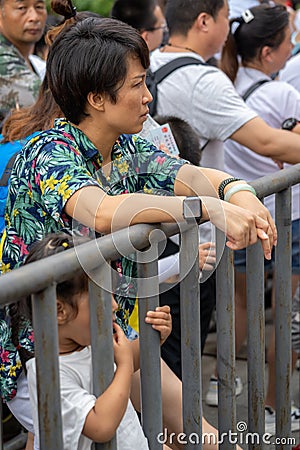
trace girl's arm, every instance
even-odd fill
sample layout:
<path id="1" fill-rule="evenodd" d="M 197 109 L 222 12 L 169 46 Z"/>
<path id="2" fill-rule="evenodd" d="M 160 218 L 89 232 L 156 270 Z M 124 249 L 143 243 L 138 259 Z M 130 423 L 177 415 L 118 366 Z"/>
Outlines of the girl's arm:
<path id="1" fill-rule="evenodd" d="M 117 368 L 112 382 L 102 395 L 98 397 L 93 408 L 89 413 L 86 418 L 82 433 L 87 437 L 96 442 L 104 443 L 112 439 L 125 413 L 130 396 L 131 380 L 133 372 L 133 358 L 130 341 L 128 341 L 120 327 L 114 322 L 114 328 L 115 332 L 113 336 L 113 340 L 115 361 Z"/>

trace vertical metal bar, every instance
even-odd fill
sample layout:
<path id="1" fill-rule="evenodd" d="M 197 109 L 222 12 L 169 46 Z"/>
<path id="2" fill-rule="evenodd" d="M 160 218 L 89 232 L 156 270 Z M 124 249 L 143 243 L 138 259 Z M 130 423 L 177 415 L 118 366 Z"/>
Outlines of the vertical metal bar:
<path id="1" fill-rule="evenodd" d="M 276 222 L 278 229 L 278 245 L 276 249 L 275 258 L 276 273 L 275 284 L 276 287 L 275 296 L 275 354 L 281 356 L 276 358 L 276 368 L 275 372 L 276 378 L 276 436 L 280 438 L 285 438 L 290 437 L 291 429 L 291 388 L 290 384 L 291 378 L 291 310 L 292 304 L 291 269 L 291 190 L 290 188 L 276 194 Z M 280 449 L 291 450 L 291 444 L 276 444 L 276 449 Z"/>
<path id="2" fill-rule="evenodd" d="M 112 335 L 112 307 L 111 268 L 109 264 L 105 262 L 98 269 L 93 272 L 89 281 L 90 320 L 92 352 L 93 376 L 93 393 L 98 398 L 107 388 L 110 384 L 114 376 L 114 359 Z M 95 450 L 117 450 L 116 435 L 111 441 L 103 444 L 95 443 Z"/>
<path id="3" fill-rule="evenodd" d="M 248 428 L 250 433 L 258 433 L 259 439 L 249 442 L 248 448 L 252 450 L 257 450 L 261 449 L 262 437 L 265 431 L 265 425 L 264 402 L 265 394 L 264 390 L 265 368 L 265 315 L 264 292 L 264 261 L 262 248 L 260 242 L 247 248 L 246 280 L 247 284 L 247 325 L 248 335 L 247 340 L 248 362 Z"/>
<path id="4" fill-rule="evenodd" d="M 199 239 L 199 228 L 197 224 L 181 235 L 180 260 L 180 276 L 185 275 L 180 284 L 181 335 L 182 373 L 183 415 L 183 429 L 184 433 L 187 437 L 185 447 L 187 450 L 196 449 L 202 449 L 202 400 L 201 377 L 201 344 L 200 321 L 200 295 L 199 272 L 199 253 L 198 249 Z M 199 442 L 196 438 L 191 440 L 191 436 L 200 437 Z"/>
<path id="5" fill-rule="evenodd" d="M 58 341 L 57 316 L 56 303 L 56 285 L 52 284 L 42 292 L 37 294 L 32 294 L 33 322 L 35 333 L 35 349 L 37 380 L 38 402 L 39 430 L 40 448 L 50 450 L 62 449 L 63 445 L 60 394 L 59 370 L 58 357 L 59 352 Z"/>
<path id="6" fill-rule="evenodd" d="M 141 397 L 142 419 L 143 429 L 151 450 L 158 450 L 162 449 L 162 444 L 158 442 L 158 436 L 162 431 L 162 407 L 161 384 L 160 347 L 160 336 L 150 325 L 145 323 L 145 315 L 148 310 L 154 310 L 159 305 L 158 286 L 158 265 L 157 261 L 158 255 L 157 243 L 152 243 L 150 250 L 144 253 L 140 251 L 137 256 L 138 260 L 138 293 L 140 345 L 141 387 Z"/>
<path id="7" fill-rule="evenodd" d="M 224 438 L 219 447 L 226 450 L 230 450 L 235 448 L 235 444 L 229 441 L 229 432 L 235 430 L 236 426 L 235 372 L 235 326 L 234 303 L 234 283 L 233 252 L 225 247 L 215 275 L 217 280 L 216 299 L 217 333 L 217 360 L 218 382 L 218 425 L 220 437 L 224 432 Z M 217 256 L 217 260 L 219 257 L 219 252 L 223 249 L 224 237 L 222 232 L 217 230 L 216 236 Z"/>

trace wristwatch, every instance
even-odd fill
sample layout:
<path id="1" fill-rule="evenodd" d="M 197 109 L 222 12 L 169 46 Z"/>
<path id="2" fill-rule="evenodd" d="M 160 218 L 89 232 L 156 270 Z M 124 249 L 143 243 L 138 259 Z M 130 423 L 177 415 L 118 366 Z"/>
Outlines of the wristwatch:
<path id="1" fill-rule="evenodd" d="M 288 118 L 284 120 L 281 126 L 282 129 L 285 130 L 292 131 L 299 122 L 296 118 Z"/>
<path id="2" fill-rule="evenodd" d="M 187 223 L 194 223 L 195 220 L 199 225 L 202 215 L 202 203 L 200 198 L 195 196 L 196 197 L 186 197 L 183 201 L 183 216 Z"/>

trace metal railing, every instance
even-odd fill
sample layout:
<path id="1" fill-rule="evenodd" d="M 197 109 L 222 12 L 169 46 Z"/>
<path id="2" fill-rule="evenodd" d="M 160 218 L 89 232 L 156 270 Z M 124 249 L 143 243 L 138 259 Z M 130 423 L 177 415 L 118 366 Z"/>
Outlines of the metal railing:
<path id="1" fill-rule="evenodd" d="M 163 235 L 169 236 L 178 232 L 178 225 L 156 226 L 143 224 L 133 226 L 15 270 L 0 278 L 0 305 L 7 304 L 27 295 L 32 295 L 38 384 L 40 388 L 39 397 L 40 450 L 52 450 L 63 449 L 59 393 L 58 350 L 55 285 L 76 275 L 83 267 L 90 276 L 89 291 L 92 338 L 93 380 L 94 394 L 98 396 L 109 384 L 113 376 L 113 354 L 111 334 L 111 296 L 110 292 L 111 269 L 105 262 L 133 252 L 132 248 L 136 248 L 139 271 L 138 287 L 139 297 L 141 365 L 142 424 L 151 450 L 163 449 L 156 436 L 162 432 L 162 417 L 160 371 L 160 351 L 158 334 L 142 320 L 146 311 L 158 305 L 157 249 Z M 277 359 L 276 374 L 277 397 L 276 402 L 276 436 L 290 437 L 290 412 L 291 322 L 291 186 L 300 183 L 300 163 L 292 167 L 252 182 L 260 199 L 276 192 L 276 220 L 279 236 L 276 252 L 276 350 L 281 357 Z M 183 431 L 187 437 L 194 434 L 201 436 L 202 409 L 201 377 L 200 322 L 199 281 L 198 242 L 198 226 L 181 226 L 180 271 L 187 274 L 181 282 L 181 329 L 182 343 Z M 220 244 L 225 240 L 221 232 L 217 232 L 217 256 L 220 260 L 217 270 L 217 365 L 219 381 L 219 433 L 224 433 L 225 438 L 219 447 L 226 450 L 234 449 L 235 445 L 228 438 L 228 432 L 236 430 L 235 379 L 234 294 L 234 273 L 232 252 Z M 257 244 L 247 249 L 248 353 L 248 414 L 249 432 L 264 434 L 264 352 L 264 270 L 261 246 Z M 109 444 L 94 444 L 97 449 L 116 449 L 116 442 L 114 438 Z M 202 449 L 202 443 L 197 444 L 187 443 L 185 449 Z M 249 443 L 249 449 L 262 449 L 261 443 Z M 276 448 L 290 450 L 291 444 L 278 444 Z"/>

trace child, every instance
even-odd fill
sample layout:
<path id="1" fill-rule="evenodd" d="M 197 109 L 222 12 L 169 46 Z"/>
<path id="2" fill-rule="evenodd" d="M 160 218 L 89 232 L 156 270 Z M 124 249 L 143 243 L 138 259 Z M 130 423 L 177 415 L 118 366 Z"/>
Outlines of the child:
<path id="1" fill-rule="evenodd" d="M 115 364 L 115 374 L 112 382 L 105 392 L 97 398 L 92 393 L 92 367 L 90 337 L 88 284 L 88 277 L 83 272 L 79 277 L 57 284 L 57 316 L 59 347 L 59 363 L 64 450 L 83 450 L 91 448 L 92 441 L 99 442 L 107 442 L 117 433 L 118 449 L 135 449 L 148 450 L 148 444 L 135 411 L 129 399 L 132 374 L 139 368 L 134 366 L 134 362 L 139 361 L 139 348 L 138 343 L 128 341 L 119 325 L 115 322 L 115 312 L 119 306 L 112 297 L 112 325 L 114 333 L 112 334 Z M 73 246 L 72 237 L 64 233 L 49 235 L 33 247 L 27 258 L 26 263 L 34 261 L 60 252 Z M 147 313 L 146 322 L 152 325 L 161 335 L 161 344 L 165 341 L 171 331 L 171 318 L 169 306 L 163 306 Z M 36 373 L 36 362 L 34 357 L 26 361 L 29 390 L 36 436 L 35 441 L 35 449 L 39 449 L 38 440 L 38 427 Z M 20 310 L 25 312 L 30 310 L 27 301 L 20 304 Z M 24 313 L 30 319 L 30 313 Z"/>

